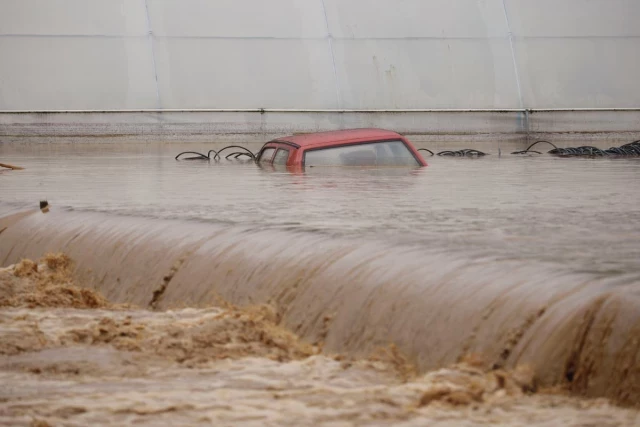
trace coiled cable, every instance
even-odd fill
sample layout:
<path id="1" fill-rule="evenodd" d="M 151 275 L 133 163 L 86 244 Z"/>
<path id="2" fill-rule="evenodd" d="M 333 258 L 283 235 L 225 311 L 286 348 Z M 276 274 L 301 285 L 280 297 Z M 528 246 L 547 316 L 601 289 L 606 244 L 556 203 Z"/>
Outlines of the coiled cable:
<path id="1" fill-rule="evenodd" d="M 256 159 L 255 155 L 248 149 L 244 147 L 236 145 L 231 145 L 222 148 L 218 151 L 212 149 L 208 151 L 206 155 L 205 154 L 193 151 L 188 151 L 182 152 L 175 156 L 175 160 L 203 160 L 210 161 L 212 160 L 217 161 L 221 159 L 220 153 L 225 150 L 233 148 L 244 150 L 245 151 L 234 151 L 226 155 L 225 159 L 229 160 L 232 155 L 234 159 L 238 159 L 241 157 L 245 156 L 255 161 Z M 196 155 L 191 157 L 180 157 L 187 154 L 191 154 Z M 213 153 L 213 157 L 210 155 Z"/>

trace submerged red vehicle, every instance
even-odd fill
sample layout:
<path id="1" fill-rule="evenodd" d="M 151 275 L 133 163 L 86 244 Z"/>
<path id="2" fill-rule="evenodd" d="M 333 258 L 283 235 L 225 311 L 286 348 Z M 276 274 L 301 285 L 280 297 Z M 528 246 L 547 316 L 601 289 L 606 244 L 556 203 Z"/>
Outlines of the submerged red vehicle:
<path id="1" fill-rule="evenodd" d="M 424 159 L 411 143 L 400 134 L 388 130 L 371 128 L 321 132 L 283 137 L 267 142 L 256 156 L 256 162 L 260 164 L 285 165 L 289 167 L 353 166 L 390 166 L 423 167 L 428 165 Z"/>

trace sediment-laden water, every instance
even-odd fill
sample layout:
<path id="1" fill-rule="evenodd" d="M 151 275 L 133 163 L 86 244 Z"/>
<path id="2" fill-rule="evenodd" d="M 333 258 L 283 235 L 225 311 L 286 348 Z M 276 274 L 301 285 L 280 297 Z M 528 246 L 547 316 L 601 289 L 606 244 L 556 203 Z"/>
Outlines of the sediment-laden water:
<path id="1" fill-rule="evenodd" d="M 93 291 L 81 305 L 73 298 L 55 303 L 20 300 L 36 288 L 3 303 L 3 344 L 20 335 L 27 345 L 3 347 L 3 374 L 14 386 L 4 399 L 2 414 L 9 420 L 47 419 L 83 423 L 101 419 L 115 424 L 129 422 L 293 422 L 414 423 L 435 422 L 562 423 L 633 424 L 636 414 L 593 398 L 604 397 L 619 405 L 640 404 L 640 195 L 636 190 L 640 163 L 636 160 L 601 160 L 536 158 L 434 159 L 425 170 L 336 170 L 299 174 L 256 168 L 254 164 L 175 162 L 170 155 L 185 147 L 1 147 L 3 159 L 27 168 L 0 175 L 0 263 L 5 266 L 61 250 L 76 260 L 72 275 L 81 288 Z M 54 393 L 64 385 L 82 409 L 68 409 Z M 234 351 L 216 348 L 217 332 L 231 328 L 225 339 Z M 267 330 L 286 335 L 288 345 L 272 345 Z M 105 389 L 135 397 L 135 405 L 106 395 Z M 240 332 L 224 322 L 245 316 L 254 323 L 239 323 Z M 48 214 L 33 208 L 42 197 L 52 204 Z M 372 356 L 384 349 L 384 360 Z M 140 377 L 127 374 L 140 369 Z"/>
<path id="2" fill-rule="evenodd" d="M 309 344 L 278 325 L 278 315 L 268 306 L 236 307 L 219 300 L 216 307 L 150 311 L 133 306 L 114 305 L 97 293 L 73 282 L 71 261 L 63 254 L 49 255 L 37 263 L 27 260 L 0 270 L 0 374 L 4 386 L 0 392 L 0 422 L 9 425 L 165 425 L 169 424 L 324 425 L 463 425 L 485 423 L 508 425 L 634 425 L 639 419 L 638 411 L 618 408 L 603 399 L 572 398 L 563 388 L 540 389 L 534 371 L 525 365 L 510 369 L 487 369 L 482 359 L 472 355 L 441 369 L 419 374 L 395 347 L 380 348 L 367 357 L 357 358 L 322 351 L 322 343 Z"/>

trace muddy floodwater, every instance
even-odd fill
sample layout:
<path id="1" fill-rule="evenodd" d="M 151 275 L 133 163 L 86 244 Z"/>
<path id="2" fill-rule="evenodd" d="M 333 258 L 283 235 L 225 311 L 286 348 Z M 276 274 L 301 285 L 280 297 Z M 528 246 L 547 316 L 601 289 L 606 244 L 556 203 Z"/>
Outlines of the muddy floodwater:
<path id="1" fill-rule="evenodd" d="M 259 169 L 253 163 L 184 161 L 178 163 L 172 158 L 179 152 L 193 149 L 201 152 L 220 145 L 84 145 L 0 145 L 0 154 L 4 160 L 27 168 L 23 171 L 3 174 L 1 202 L 17 206 L 33 206 L 41 199 L 47 199 L 58 208 L 202 221 L 221 224 L 306 231 L 358 237 L 366 235 L 394 243 L 413 243 L 440 250 L 453 249 L 475 255 L 491 255 L 557 263 L 574 270 L 604 273 L 640 272 L 640 191 L 640 159 L 561 159 L 546 155 L 522 158 L 510 155 L 503 146 L 500 159 L 496 147 L 487 149 L 493 155 L 480 159 L 459 159 L 426 157 L 430 167 L 418 170 L 396 169 L 357 169 L 321 168 L 301 174 L 290 174 L 282 170 Z"/>
<path id="2" fill-rule="evenodd" d="M 0 172 L 0 349 L 0 423 L 8 425 L 168 424 L 263 425 L 637 425 L 640 394 L 640 159 L 560 159 L 545 155 L 520 157 L 489 148 L 491 155 L 480 159 L 427 158 L 428 168 L 320 169 L 294 173 L 238 161 L 174 161 L 180 151 L 219 148 L 216 144 L 56 144 L 0 145 L 0 160 L 26 169 Z M 38 210 L 38 201 L 47 199 L 51 206 L 47 214 Z"/>

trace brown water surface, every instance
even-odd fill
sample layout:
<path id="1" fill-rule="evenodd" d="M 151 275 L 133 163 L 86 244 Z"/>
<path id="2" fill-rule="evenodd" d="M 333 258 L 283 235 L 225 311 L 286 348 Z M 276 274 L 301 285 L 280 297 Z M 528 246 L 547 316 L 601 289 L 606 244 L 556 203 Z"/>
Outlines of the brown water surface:
<path id="1" fill-rule="evenodd" d="M 203 145 L 0 145 L 0 159 L 27 169 L 0 174 L 0 264 L 7 265 L 51 251 L 65 251 L 78 263 L 72 272 L 82 286 L 105 296 L 104 301 L 78 291 L 47 290 L 57 305 L 39 305 L 40 298 L 13 295 L 1 313 L 0 332 L 8 346 L 0 370 L 9 387 L 0 415 L 26 423 L 35 416 L 72 423 L 185 422 L 260 423 L 427 423 L 577 424 L 634 424 L 638 413 L 615 408 L 605 401 L 530 392 L 528 386 L 503 386 L 496 373 L 506 370 L 510 379 L 524 366 L 534 373 L 537 386 L 590 397 L 605 396 L 620 404 L 640 406 L 640 191 L 639 159 L 566 159 L 494 155 L 481 159 L 429 158 L 425 169 L 318 169 L 304 173 L 262 169 L 245 162 L 176 162 L 172 156 L 183 150 L 207 151 Z M 218 322 L 236 312 L 218 304 L 220 298 L 242 306 L 267 305 L 273 327 L 292 332 L 307 349 L 275 361 L 259 342 L 220 359 L 202 337 L 214 337 Z M 418 373 L 408 380 L 391 365 L 372 366 L 369 356 L 393 343 Z M 51 202 L 51 212 L 6 216 L 36 208 L 40 198 Z M 265 336 L 257 324 L 248 326 L 243 336 Z M 66 386 L 74 407 L 55 397 Z M 481 355 L 480 365 L 462 363 L 471 354 Z M 357 364 L 353 371 L 336 358 L 338 354 Z M 137 326 L 151 332 L 143 337 L 134 334 Z M 460 408 L 455 399 L 468 399 Z M 82 356 L 74 348 L 85 345 Z"/>
<path id="2" fill-rule="evenodd" d="M 317 168 L 302 175 L 261 169 L 251 163 L 186 161 L 176 162 L 173 158 L 179 151 L 219 148 L 220 144 L 131 144 L 51 144 L 7 145 L 0 145 L 0 158 L 27 169 L 3 174 L 0 183 L 1 202 L 17 206 L 35 206 L 39 199 L 47 199 L 56 207 L 152 217 L 186 219 L 232 225 L 309 231 L 354 237 L 367 236 L 392 242 L 411 242 L 430 248 L 529 260 L 543 260 L 560 264 L 573 270 L 610 274 L 640 272 L 640 225 L 640 159 L 560 159 L 547 155 L 522 158 L 507 154 L 507 148 L 499 158 L 496 147 L 486 149 L 493 155 L 474 160 L 428 157 L 429 167 L 421 170 Z"/>

